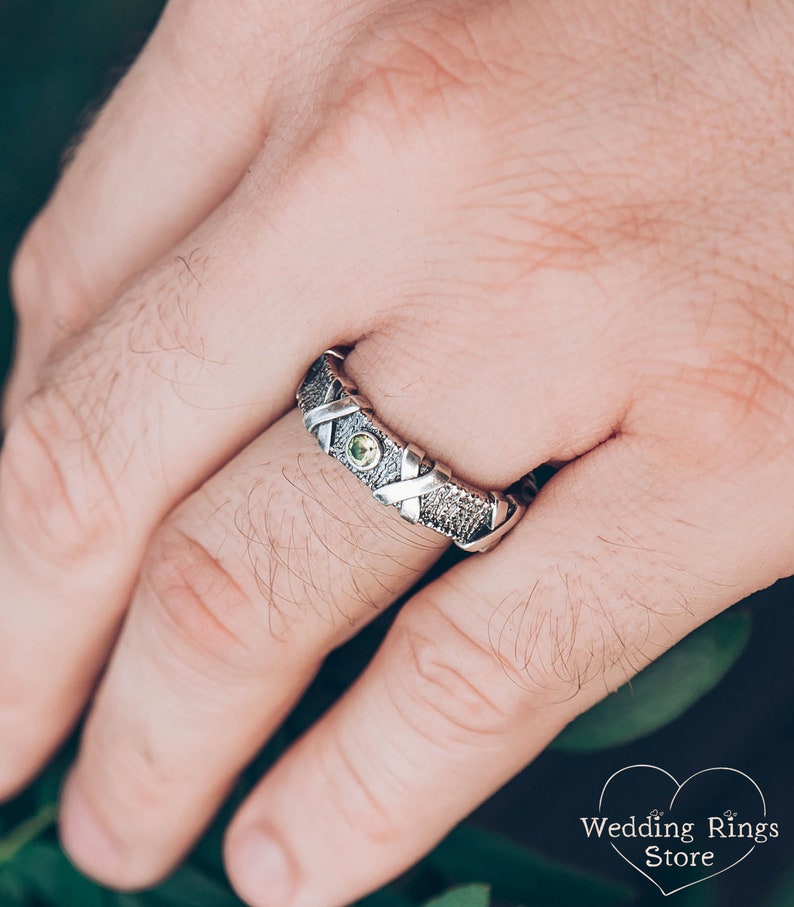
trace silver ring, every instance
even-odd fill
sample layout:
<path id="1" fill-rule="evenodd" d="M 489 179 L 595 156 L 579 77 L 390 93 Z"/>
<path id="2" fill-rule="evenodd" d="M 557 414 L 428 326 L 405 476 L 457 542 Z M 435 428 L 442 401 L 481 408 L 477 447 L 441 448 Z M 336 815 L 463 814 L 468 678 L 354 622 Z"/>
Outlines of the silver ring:
<path id="1" fill-rule="evenodd" d="M 420 449 L 399 439 L 376 419 L 371 405 L 350 383 L 342 371 L 344 352 L 338 349 L 325 351 L 311 366 L 297 391 L 297 401 L 303 413 L 305 428 L 315 435 L 321 449 L 339 461 L 368 486 L 377 502 L 397 507 L 401 516 L 410 523 L 419 523 L 449 537 L 461 550 L 482 552 L 493 548 L 518 522 L 537 491 L 533 474 L 529 473 L 507 491 L 483 491 L 453 477 L 448 467 L 428 460 Z"/>

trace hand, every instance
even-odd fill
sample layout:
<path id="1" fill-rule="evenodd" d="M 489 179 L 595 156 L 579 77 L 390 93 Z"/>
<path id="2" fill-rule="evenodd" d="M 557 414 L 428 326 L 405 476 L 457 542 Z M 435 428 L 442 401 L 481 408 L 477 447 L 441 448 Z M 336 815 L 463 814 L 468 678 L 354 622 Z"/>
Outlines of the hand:
<path id="1" fill-rule="evenodd" d="M 229 873 L 240 894 L 256 907 L 329 907 L 351 901 L 411 864 L 460 818 L 536 755 L 564 725 L 706 619 L 794 569 L 794 295 L 792 291 L 794 12 L 787 3 L 722 0 L 590 3 L 328 2 L 173 0 L 148 46 L 92 128 L 18 255 L 12 279 L 21 324 L 18 365 L 7 399 L 8 432 L 0 461 L 0 733 L 0 787 L 9 795 L 29 779 L 74 724 L 112 647 L 63 799 L 61 835 L 84 871 L 115 887 L 146 886 L 168 871 L 198 834 L 235 778 L 298 698 L 323 658 L 415 583 L 443 551 L 444 541 L 376 503 L 357 479 L 320 451 L 293 407 L 295 388 L 316 354 L 335 343 L 355 345 L 346 366 L 384 423 L 477 486 L 501 488 L 543 461 L 567 463 L 497 550 L 466 560 L 417 593 L 402 609 L 380 652 L 358 683 L 268 774 L 233 821 L 226 844 Z"/>

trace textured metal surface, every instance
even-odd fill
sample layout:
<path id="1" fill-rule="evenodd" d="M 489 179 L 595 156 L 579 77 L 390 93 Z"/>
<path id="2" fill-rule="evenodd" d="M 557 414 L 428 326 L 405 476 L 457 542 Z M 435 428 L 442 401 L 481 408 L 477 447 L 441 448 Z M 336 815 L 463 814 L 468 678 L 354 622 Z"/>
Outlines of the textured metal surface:
<path id="1" fill-rule="evenodd" d="M 342 370 L 343 354 L 337 350 L 330 350 L 317 359 L 308 372 L 297 393 L 298 403 L 304 415 L 304 424 L 316 437 L 321 448 L 340 462 L 368 486 L 377 500 L 398 510 L 407 521 L 424 525 L 450 538 L 462 549 L 481 552 L 491 547 L 517 522 L 524 511 L 534 485 L 530 476 L 524 478 L 525 500 L 497 491 L 482 491 L 455 479 L 445 465 L 427 460 L 421 450 L 398 439 L 378 421 L 369 402 L 349 383 Z M 373 435 L 381 446 L 380 460 L 371 468 L 357 468 L 346 453 L 352 436 L 363 432 Z"/>

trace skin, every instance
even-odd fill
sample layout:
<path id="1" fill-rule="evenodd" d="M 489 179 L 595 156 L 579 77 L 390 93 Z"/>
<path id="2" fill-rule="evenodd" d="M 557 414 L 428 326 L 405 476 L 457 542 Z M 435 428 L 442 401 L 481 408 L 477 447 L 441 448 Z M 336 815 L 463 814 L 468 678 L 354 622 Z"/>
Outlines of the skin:
<path id="1" fill-rule="evenodd" d="M 230 824 L 225 853 L 232 884 L 253 907 L 331 907 L 354 900 L 413 863 L 462 817 L 532 759 L 563 726 L 703 622 L 746 595 L 794 571 L 794 343 L 793 236 L 794 10 L 784 0 L 593 0 L 587 3 L 340 0 L 172 0 L 152 39 L 89 132 L 20 249 L 11 278 L 21 326 L 17 364 L 6 398 L 7 435 L 0 462 L 0 791 L 10 796 L 31 778 L 75 722 L 109 657 L 62 800 L 61 833 L 67 851 L 85 872 L 120 889 L 149 885 L 173 867 L 217 808 L 234 778 L 278 725 L 327 654 L 414 584 L 444 549 L 435 533 L 410 527 L 318 448 L 293 410 L 294 390 L 315 355 L 333 344 L 356 345 L 346 366 L 385 424 L 476 485 L 500 488 L 543 461 L 564 463 L 519 525 L 494 551 L 467 559 L 412 597 L 361 680 L 270 771 Z"/>

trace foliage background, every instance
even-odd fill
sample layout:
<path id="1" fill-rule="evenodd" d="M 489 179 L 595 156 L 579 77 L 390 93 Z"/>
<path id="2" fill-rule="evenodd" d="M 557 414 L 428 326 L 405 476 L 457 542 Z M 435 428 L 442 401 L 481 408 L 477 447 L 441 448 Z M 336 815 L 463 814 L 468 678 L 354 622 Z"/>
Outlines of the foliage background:
<path id="1" fill-rule="evenodd" d="M 368 900 L 369 907 L 411 907 L 443 895 L 438 907 L 484 907 L 488 904 L 531 907 L 634 904 L 643 907 L 669 902 L 611 852 L 605 842 L 586 841 L 577 817 L 594 813 L 602 784 L 614 770 L 633 763 L 656 763 L 681 779 L 711 765 L 731 765 L 756 779 L 781 826 L 781 838 L 762 847 L 730 873 L 672 896 L 675 907 L 794 906 L 794 801 L 791 790 L 794 743 L 794 674 L 790 669 L 790 641 L 794 630 L 791 579 L 754 597 L 711 623 L 578 723 L 413 871 Z M 160 0 L 0 0 L 0 266 L 4 272 L 23 228 L 45 198 L 56 177 L 62 152 L 85 118 L 123 72 L 158 17 Z M 225 883 L 218 855 L 223 815 L 177 874 L 157 890 L 133 896 L 110 893 L 85 880 L 70 867 L 58 846 L 54 823 L 58 786 L 74 747 L 73 740 L 32 788 L 0 809 L 0 907 L 233 907 L 238 904 Z M 225 815 L 284 746 L 332 702 L 369 658 L 390 621 L 388 615 L 331 658 L 293 716 L 242 779 Z M 0 374 L 7 368 L 13 341 L 13 319 L 7 291 L 0 288 Z"/>

